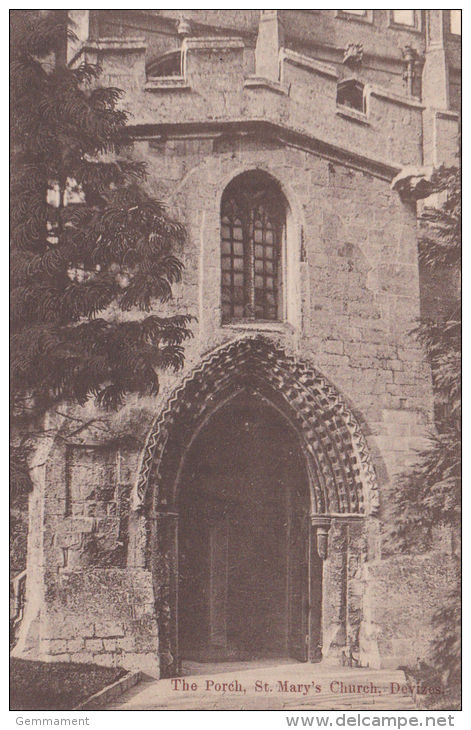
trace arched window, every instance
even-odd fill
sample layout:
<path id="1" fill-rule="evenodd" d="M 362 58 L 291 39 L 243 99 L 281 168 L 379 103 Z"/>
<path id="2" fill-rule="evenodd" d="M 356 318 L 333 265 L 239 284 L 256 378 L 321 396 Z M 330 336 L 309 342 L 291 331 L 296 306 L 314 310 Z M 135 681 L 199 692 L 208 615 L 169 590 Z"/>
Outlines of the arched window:
<path id="1" fill-rule="evenodd" d="M 181 51 L 181 50 L 168 52 L 150 62 L 146 68 L 146 73 L 148 78 L 157 77 L 161 77 L 180 76 L 182 73 L 182 67 Z"/>
<path id="2" fill-rule="evenodd" d="M 282 308 L 283 264 L 282 256 L 286 217 L 286 203 L 278 185 L 269 175 L 261 172 L 253 172 L 240 175 L 231 182 L 224 192 L 221 207 L 221 262 L 222 318 L 223 322 L 251 320 L 280 320 L 283 316 Z"/>

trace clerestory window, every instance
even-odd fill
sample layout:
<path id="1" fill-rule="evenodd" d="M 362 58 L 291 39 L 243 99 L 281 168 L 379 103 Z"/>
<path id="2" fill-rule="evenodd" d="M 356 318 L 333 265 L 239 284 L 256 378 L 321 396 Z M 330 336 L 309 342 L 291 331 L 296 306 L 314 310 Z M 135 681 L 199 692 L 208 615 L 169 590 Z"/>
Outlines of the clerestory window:
<path id="1" fill-rule="evenodd" d="M 223 323 L 238 321 L 262 320 L 275 321 L 282 319 L 282 281 L 283 267 L 282 254 L 285 232 L 286 208 L 283 196 L 276 182 L 266 174 L 256 172 L 242 174 L 230 184 L 223 195 L 221 210 L 221 290 Z"/>

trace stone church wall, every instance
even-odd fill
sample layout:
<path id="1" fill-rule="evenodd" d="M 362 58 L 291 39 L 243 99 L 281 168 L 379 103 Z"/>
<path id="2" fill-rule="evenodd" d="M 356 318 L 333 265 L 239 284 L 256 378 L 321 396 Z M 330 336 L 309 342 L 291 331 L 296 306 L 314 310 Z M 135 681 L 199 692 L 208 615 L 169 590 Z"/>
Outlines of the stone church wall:
<path id="1" fill-rule="evenodd" d="M 193 326 L 194 337 L 186 347 L 186 373 L 197 364 L 203 355 L 228 341 L 254 335 L 253 326 L 220 325 L 219 201 L 226 183 L 242 170 L 263 169 L 280 182 L 294 211 L 298 250 L 292 258 L 294 268 L 295 322 L 270 325 L 263 334 L 316 365 L 343 394 L 360 418 L 379 477 L 382 500 L 387 498 L 389 477 L 402 469 L 413 448 L 420 447 L 424 428 L 430 421 L 431 397 L 428 371 L 422 353 L 408 334 L 419 314 L 418 280 L 414 207 L 402 202 L 386 181 L 275 142 L 231 137 L 221 140 L 171 140 L 166 143 L 138 142 L 134 153 L 149 164 L 149 190 L 169 200 L 188 230 L 188 240 L 181 254 L 185 264 L 184 279 L 166 313 L 186 311 L 198 317 Z M 47 609 L 41 620 L 41 653 L 57 660 L 69 659 L 158 670 L 156 631 L 151 573 L 143 569 L 125 569 L 129 493 L 137 468 L 136 454 L 119 454 L 98 446 L 70 445 L 54 458 L 55 469 L 61 471 L 48 480 L 44 529 L 46 552 L 44 557 Z M 330 653 L 335 656 L 347 640 L 358 648 L 362 621 L 362 589 L 366 583 L 355 576 L 354 555 L 346 565 L 333 527 L 330 553 L 340 558 L 339 571 L 353 571 L 351 580 L 338 583 L 337 569 L 325 571 L 333 585 L 341 586 L 335 616 L 324 613 Z M 179 380 L 171 377 L 155 402 L 155 414 L 162 408 L 169 390 Z M 345 631 L 347 605 L 349 613 L 348 638 Z M 328 596 L 332 586 L 327 581 L 324 595 Z M 331 632 L 337 624 L 341 635 Z"/>
<path id="2" fill-rule="evenodd" d="M 395 666 L 426 646 L 427 629 L 422 627 L 449 578 L 445 566 L 435 573 L 436 559 L 386 557 L 381 543 L 381 523 L 387 520 L 387 504 L 396 476 L 414 457 L 431 425 L 433 406 L 430 373 L 422 352 L 410 333 L 420 315 L 420 302 L 415 203 L 402 199 L 390 184 L 402 166 L 422 163 L 422 106 L 371 87 L 367 95 L 368 116 L 360 119 L 337 114 L 336 71 L 290 50 L 282 52 L 280 81 L 247 79 L 243 43 L 237 39 L 194 39 L 184 40 L 185 76 L 175 82 L 145 82 L 145 49 L 135 40 L 123 54 L 121 42 L 90 42 L 83 57 L 104 62 L 105 82 L 127 87 L 124 106 L 132 110 L 135 139 L 130 155 L 148 163 L 148 190 L 167 204 L 185 226 L 189 237 L 179 254 L 185 265 L 182 283 L 174 287 L 174 299 L 157 312 L 194 314 L 193 339 L 185 346 L 185 370 L 177 375 L 162 374 L 160 395 L 143 406 L 143 420 L 157 416 L 166 406 L 170 394 L 207 354 L 225 344 L 262 334 L 293 357 L 312 364 L 337 388 L 360 424 L 374 464 L 380 497 L 379 515 L 347 523 L 333 519 L 324 569 L 324 653 L 336 658 L 347 645 L 359 653 L 364 663 Z M 129 545 L 130 495 L 137 478 L 141 448 L 113 448 L 85 431 L 80 438 L 68 438 L 54 447 L 41 478 L 42 494 L 35 493 L 28 572 L 30 602 L 17 650 L 20 655 L 139 668 L 158 675 L 159 669 L 155 592 L 151 571 Z M 220 201 L 225 188 L 235 176 L 260 169 L 278 182 L 287 204 L 286 318 L 284 322 L 221 325 L 220 284 Z M 411 650 L 412 636 L 420 638 Z"/>

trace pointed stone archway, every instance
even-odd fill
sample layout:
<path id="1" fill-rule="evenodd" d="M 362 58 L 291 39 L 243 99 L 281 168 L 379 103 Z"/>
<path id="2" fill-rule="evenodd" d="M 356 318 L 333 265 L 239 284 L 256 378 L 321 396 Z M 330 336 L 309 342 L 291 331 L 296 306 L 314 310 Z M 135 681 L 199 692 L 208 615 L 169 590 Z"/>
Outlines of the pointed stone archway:
<path id="1" fill-rule="evenodd" d="M 129 566 L 143 566 L 152 569 L 159 627 L 159 651 L 162 676 L 173 676 L 179 669 L 178 628 L 178 487 L 185 456 L 197 435 L 212 416 L 241 391 L 260 396 L 282 415 L 296 434 L 305 460 L 308 477 L 311 527 L 309 543 L 321 558 L 327 558 L 328 532 L 333 520 L 336 524 L 334 544 L 341 547 L 345 543 L 344 527 L 375 514 L 378 508 L 378 493 L 375 475 L 363 434 L 354 416 L 339 393 L 313 366 L 286 353 L 282 348 L 262 336 L 233 342 L 210 354 L 185 380 L 168 402 L 167 407 L 155 421 L 149 434 L 133 496 L 133 516 L 130 527 Z M 338 607 L 340 634 L 346 637 L 347 585 L 333 584 L 333 604 Z M 335 568 L 339 575 L 345 573 L 346 555 Z M 318 648 L 312 645 L 306 657 L 314 661 Z"/>

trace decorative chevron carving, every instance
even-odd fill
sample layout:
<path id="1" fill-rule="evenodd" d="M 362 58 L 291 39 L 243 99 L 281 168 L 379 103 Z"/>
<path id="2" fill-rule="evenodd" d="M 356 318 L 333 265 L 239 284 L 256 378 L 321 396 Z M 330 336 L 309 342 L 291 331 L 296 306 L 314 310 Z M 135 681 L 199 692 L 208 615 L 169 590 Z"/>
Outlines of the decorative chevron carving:
<path id="1" fill-rule="evenodd" d="M 133 495 L 133 509 L 158 510 L 170 509 L 174 502 L 177 473 L 183 454 L 195 430 L 217 408 L 219 403 L 242 388 L 258 391 L 284 412 L 297 431 L 306 454 L 311 472 L 313 514 L 375 514 L 379 506 L 377 481 L 364 436 L 356 419 L 335 387 L 310 364 L 289 355 L 281 347 L 259 336 L 233 342 L 207 356 L 185 379 L 169 399 L 166 407 L 153 423 L 143 452 L 141 464 Z"/>

